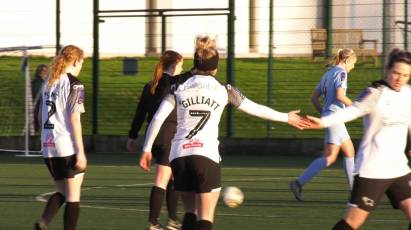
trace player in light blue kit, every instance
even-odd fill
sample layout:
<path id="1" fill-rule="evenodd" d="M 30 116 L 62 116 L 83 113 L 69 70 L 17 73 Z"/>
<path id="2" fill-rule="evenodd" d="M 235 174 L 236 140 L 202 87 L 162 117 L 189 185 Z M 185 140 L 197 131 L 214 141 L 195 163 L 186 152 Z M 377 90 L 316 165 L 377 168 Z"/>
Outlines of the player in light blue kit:
<path id="1" fill-rule="evenodd" d="M 322 116 L 326 116 L 351 105 L 352 102 L 346 95 L 348 77 L 347 73 L 353 69 L 357 59 L 353 49 L 339 49 L 332 62 L 333 66 L 325 73 L 316 87 L 311 97 L 312 102 L 316 109 Z M 324 152 L 322 156 L 313 161 L 298 179 L 290 182 L 290 188 L 297 200 L 302 202 L 302 187 L 323 169 L 329 166 L 335 162 L 341 149 L 344 155 L 344 168 L 350 188 L 352 188 L 353 181 L 354 159 L 355 151 L 351 140 L 344 123 L 340 123 L 326 129 L 324 140 Z M 322 94 L 323 98 L 323 105 L 322 107 L 319 99 Z"/>

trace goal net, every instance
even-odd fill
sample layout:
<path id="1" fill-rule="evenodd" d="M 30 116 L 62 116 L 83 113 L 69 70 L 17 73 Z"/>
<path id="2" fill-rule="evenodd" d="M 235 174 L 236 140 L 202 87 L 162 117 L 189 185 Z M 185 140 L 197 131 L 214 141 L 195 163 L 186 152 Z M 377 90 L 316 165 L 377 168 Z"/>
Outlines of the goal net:
<path id="1" fill-rule="evenodd" d="M 0 93 L 0 115 L 3 119 L 0 119 L 0 136 L 3 137 L 0 143 L 0 152 L 12 152 L 21 154 L 17 156 L 39 156 L 40 148 L 39 137 L 39 132 L 36 133 L 34 116 L 35 114 L 35 105 L 39 99 L 38 91 L 33 94 L 31 85 L 30 66 L 36 65 L 36 63 L 29 63 L 29 51 L 34 50 L 49 49 L 53 47 L 39 46 L 20 46 L 18 47 L 8 47 L 0 48 L 0 57 L 2 65 L 0 67 L 0 74 L 3 81 L 2 89 Z"/>

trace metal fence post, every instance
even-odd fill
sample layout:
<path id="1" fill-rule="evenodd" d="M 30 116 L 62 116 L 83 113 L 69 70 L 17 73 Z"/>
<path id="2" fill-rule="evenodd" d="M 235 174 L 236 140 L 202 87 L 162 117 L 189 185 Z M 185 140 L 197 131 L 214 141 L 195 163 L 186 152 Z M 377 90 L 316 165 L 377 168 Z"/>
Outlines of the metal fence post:
<path id="1" fill-rule="evenodd" d="M 404 49 L 407 50 L 408 50 L 408 0 L 404 0 Z"/>
<path id="2" fill-rule="evenodd" d="M 92 134 L 97 136 L 98 132 L 98 100 L 99 78 L 99 14 L 99 0 L 94 0 L 93 3 L 93 59 L 92 64 L 93 86 L 92 95 L 93 93 L 92 102 Z"/>
<path id="3" fill-rule="evenodd" d="M 327 28 L 327 45 L 326 50 L 327 58 L 328 58 L 332 57 L 333 41 L 332 37 L 333 31 L 333 27 L 332 23 L 333 17 L 333 0 L 327 0 L 327 12 L 326 10 L 327 16 L 326 26 Z"/>
<path id="4" fill-rule="evenodd" d="M 56 51 L 56 55 L 58 55 L 60 48 L 60 39 L 61 35 L 60 28 L 60 0 L 56 0 L 56 32 L 55 30 L 56 36 Z"/>
<path id="5" fill-rule="evenodd" d="M 273 40 L 273 0 L 270 0 L 269 7 L 269 39 L 268 50 L 268 68 L 267 89 L 267 106 L 271 108 L 272 106 L 272 92 L 273 72 L 273 66 L 272 62 L 273 56 L 272 58 Z M 267 136 L 271 138 L 272 123 L 271 121 L 267 121 Z"/>
<path id="6" fill-rule="evenodd" d="M 229 10 L 227 28 L 227 83 L 233 85 L 235 85 L 234 64 L 235 46 L 235 36 L 234 32 L 235 22 L 235 0 L 229 0 Z M 233 120 L 233 110 L 231 106 L 230 105 L 227 109 L 227 137 L 233 137 L 234 135 Z"/>

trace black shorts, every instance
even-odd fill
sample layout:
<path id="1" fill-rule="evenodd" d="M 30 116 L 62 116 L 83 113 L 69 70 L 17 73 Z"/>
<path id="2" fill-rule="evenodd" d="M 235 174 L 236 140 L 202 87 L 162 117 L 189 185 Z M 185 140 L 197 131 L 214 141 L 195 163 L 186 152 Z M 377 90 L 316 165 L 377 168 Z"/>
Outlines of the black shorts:
<path id="1" fill-rule="evenodd" d="M 153 156 L 155 163 L 159 165 L 170 166 L 169 160 L 169 156 L 171 148 L 171 140 L 173 139 L 176 129 L 176 123 L 174 122 L 168 122 L 166 119 L 166 122 L 162 125 L 160 130 L 153 144 L 152 151 Z"/>
<path id="2" fill-rule="evenodd" d="M 76 160 L 77 159 L 75 154 L 65 157 L 60 157 L 44 158 L 45 163 L 50 173 L 54 179 L 55 180 L 61 180 L 69 178 L 73 178 L 78 174 L 83 173 L 85 170 L 80 171 L 75 168 Z"/>
<path id="3" fill-rule="evenodd" d="M 376 179 L 366 178 L 355 176 L 353 190 L 351 194 L 350 202 L 349 206 L 354 206 L 369 212 L 375 209 L 384 194 L 386 194 L 391 204 L 394 209 L 398 209 L 400 202 L 408 198 L 411 198 L 411 173 L 404 176 L 390 179 Z"/>
<path id="4" fill-rule="evenodd" d="M 152 153 L 154 160 L 156 164 L 166 166 L 170 166 L 169 160 L 169 156 L 171 148 L 171 146 L 169 145 L 153 145 L 152 149 Z"/>
<path id="5" fill-rule="evenodd" d="M 197 155 L 192 155 L 190 156 L 180 157 L 175 159 L 171 161 L 171 165 L 172 171 L 174 178 L 174 185 L 176 190 L 183 192 L 205 193 L 215 191 L 221 189 L 221 169 L 219 164 L 206 157 Z"/>

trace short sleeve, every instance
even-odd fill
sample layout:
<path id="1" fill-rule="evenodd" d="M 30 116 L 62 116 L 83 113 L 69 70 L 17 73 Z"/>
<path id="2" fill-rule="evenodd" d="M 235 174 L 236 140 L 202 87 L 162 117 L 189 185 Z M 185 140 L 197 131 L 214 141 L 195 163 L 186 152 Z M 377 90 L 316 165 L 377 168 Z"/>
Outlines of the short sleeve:
<path id="1" fill-rule="evenodd" d="M 342 72 L 338 72 L 335 79 L 335 89 L 341 88 L 346 89 L 347 89 L 347 73 L 344 71 L 340 71 Z"/>
<path id="2" fill-rule="evenodd" d="M 234 87 L 229 84 L 228 84 L 226 85 L 225 86 L 227 91 L 228 97 L 228 102 L 235 107 L 239 107 L 243 101 L 244 101 L 245 97 L 241 92 L 240 90 L 235 87 Z"/>
<path id="3" fill-rule="evenodd" d="M 379 88 L 367 87 L 366 89 L 361 92 L 355 100 L 352 105 L 361 111 L 361 114 L 365 114 L 369 113 L 372 109 L 374 109 L 378 102 L 379 98 L 381 94 L 381 89 Z"/>
<path id="4" fill-rule="evenodd" d="M 68 99 L 68 111 L 71 113 L 76 113 L 74 112 L 83 113 L 85 112 L 84 105 L 84 99 L 85 95 L 84 90 L 84 85 L 80 83 L 74 83 L 70 88 L 70 93 Z"/>

